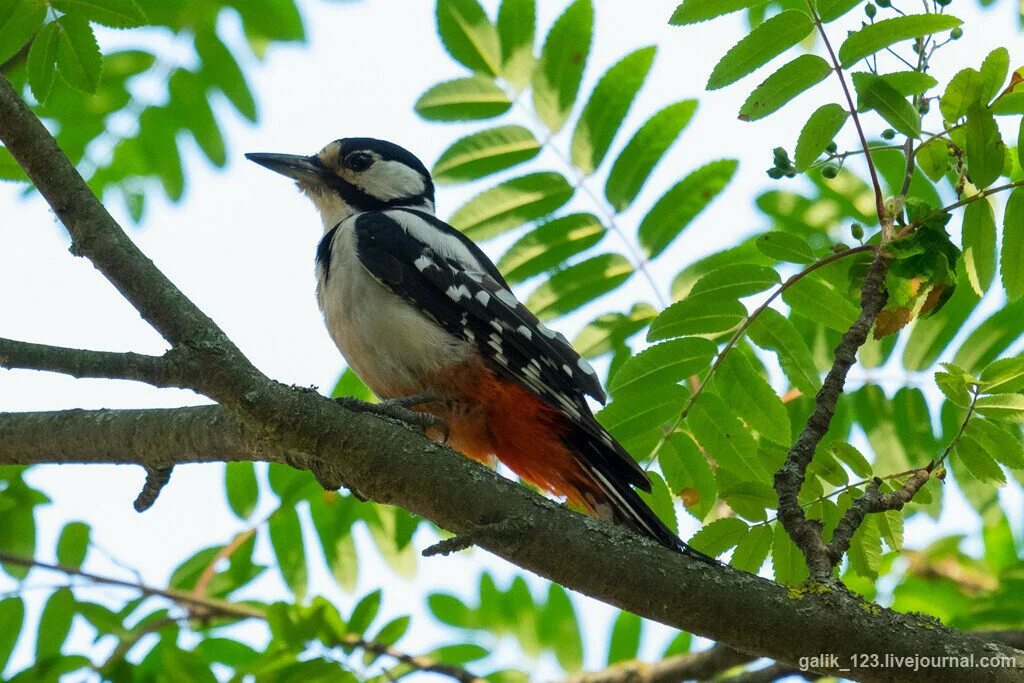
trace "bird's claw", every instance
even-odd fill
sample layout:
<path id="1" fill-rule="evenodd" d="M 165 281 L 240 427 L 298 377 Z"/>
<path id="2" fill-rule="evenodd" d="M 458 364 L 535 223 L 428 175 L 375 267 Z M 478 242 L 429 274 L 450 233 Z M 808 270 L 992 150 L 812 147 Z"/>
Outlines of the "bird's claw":
<path id="1" fill-rule="evenodd" d="M 333 399 L 348 409 L 361 412 L 368 412 L 397 420 L 411 426 L 415 427 L 424 433 L 431 428 L 438 430 L 442 436 L 442 443 L 446 443 L 449 436 L 448 423 L 441 417 L 432 413 L 412 410 L 412 408 L 438 401 L 436 396 L 429 394 L 415 395 L 388 399 L 376 404 L 371 404 L 349 397 L 342 397 Z"/>

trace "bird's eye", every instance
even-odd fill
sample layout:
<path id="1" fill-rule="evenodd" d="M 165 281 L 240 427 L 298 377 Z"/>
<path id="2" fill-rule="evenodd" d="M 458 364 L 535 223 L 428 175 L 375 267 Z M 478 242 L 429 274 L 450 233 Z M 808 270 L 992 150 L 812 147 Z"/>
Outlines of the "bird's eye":
<path id="1" fill-rule="evenodd" d="M 354 152 L 346 157 L 345 163 L 352 171 L 360 172 L 369 168 L 373 162 L 373 158 L 370 154 L 363 152 Z"/>

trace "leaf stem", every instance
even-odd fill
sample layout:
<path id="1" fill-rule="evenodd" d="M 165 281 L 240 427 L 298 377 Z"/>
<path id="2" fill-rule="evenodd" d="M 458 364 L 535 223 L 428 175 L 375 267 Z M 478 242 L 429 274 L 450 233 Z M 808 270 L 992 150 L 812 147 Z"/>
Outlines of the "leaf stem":
<path id="1" fill-rule="evenodd" d="M 671 426 L 662 436 L 647 458 L 645 469 L 653 463 L 662 448 L 671 436 L 680 426 L 706 387 L 727 354 L 761 313 L 787 289 L 818 269 L 851 255 L 868 252 L 875 252 L 878 248 L 873 245 L 861 245 L 833 254 L 814 263 L 785 281 L 760 305 L 746 317 L 721 350 L 709 370 L 694 390 L 680 414 Z"/>

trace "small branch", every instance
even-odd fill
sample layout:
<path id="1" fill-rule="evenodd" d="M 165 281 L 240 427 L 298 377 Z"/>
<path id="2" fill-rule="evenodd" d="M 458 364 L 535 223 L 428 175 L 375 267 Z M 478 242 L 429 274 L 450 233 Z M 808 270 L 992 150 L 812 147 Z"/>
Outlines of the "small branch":
<path id="1" fill-rule="evenodd" d="M 529 533 L 529 520 L 518 518 L 508 518 L 497 522 L 483 524 L 452 537 L 441 540 L 423 550 L 421 555 L 428 557 L 439 555 L 444 556 L 470 548 L 488 540 L 492 540 L 496 538 L 513 538 L 524 533 Z"/>
<path id="2" fill-rule="evenodd" d="M 976 385 L 972 388 L 972 397 L 966 414 L 956 435 L 937 460 L 928 469 L 934 469 L 943 465 L 945 461 L 961 440 L 972 417 L 975 411 L 980 392 L 980 387 Z"/>
<path id="3" fill-rule="evenodd" d="M 159 468 L 144 466 L 146 472 L 146 476 L 143 488 L 137 497 L 133 504 L 134 509 L 140 513 L 145 511 L 152 507 L 161 492 L 169 481 L 173 471 L 173 467 Z"/>
<path id="4" fill-rule="evenodd" d="M 843 336 L 835 352 L 833 365 L 827 374 L 815 399 L 815 407 L 802 433 L 791 448 L 781 469 L 775 474 L 774 483 L 779 500 L 778 517 L 787 532 L 806 557 L 812 580 L 831 582 L 833 563 L 822 536 L 820 522 L 808 519 L 798 500 L 798 496 L 816 449 L 828 430 L 850 369 L 856 361 L 857 350 L 864 344 L 871 327 L 887 300 L 884 284 L 884 277 L 888 267 L 888 259 L 883 251 L 878 251 L 868 270 L 861 292 L 861 310 L 856 321 Z"/>
<path id="5" fill-rule="evenodd" d="M 850 545 L 853 536 L 868 514 L 894 510 L 901 510 L 927 482 L 931 476 L 931 468 L 922 468 L 909 477 L 900 488 L 893 492 L 884 494 L 879 491 L 882 480 L 876 477 L 868 486 L 863 495 L 858 498 L 844 514 L 840 520 L 827 547 L 832 566 L 838 565 Z"/>
<path id="6" fill-rule="evenodd" d="M 746 317 L 718 354 L 708 372 L 697 385 L 680 414 L 659 440 L 646 459 L 648 466 L 652 463 L 671 436 L 680 426 L 707 386 L 728 353 L 762 312 L 786 290 L 808 275 L 821 268 L 846 257 L 859 253 L 876 252 L 877 248 L 872 245 L 862 245 L 833 254 L 814 263 L 785 281 L 760 305 Z"/>
<path id="7" fill-rule="evenodd" d="M 184 384 L 176 379 L 178 364 L 183 353 L 171 351 L 162 356 L 153 356 L 129 352 L 113 352 L 79 349 L 24 342 L 0 337 L 0 367 L 8 369 L 22 369 L 53 372 L 80 378 L 96 378 L 138 381 L 161 387 L 180 387 Z"/>
<path id="8" fill-rule="evenodd" d="M 0 562 L 31 568 L 37 568 L 82 578 L 96 584 L 113 586 L 136 590 L 147 596 L 160 596 L 186 608 L 191 618 L 204 618 L 219 616 L 236 619 L 266 619 L 266 613 L 258 607 L 194 595 L 188 592 L 169 588 L 160 588 L 88 572 L 80 568 L 42 562 L 37 560 L 0 552 Z M 353 635 L 346 635 L 339 639 L 337 645 L 358 648 L 377 654 L 391 657 L 420 671 L 435 673 L 447 676 L 461 683 L 483 683 L 481 679 L 458 667 L 442 663 L 429 657 L 411 655 L 390 646 Z M 124 652 L 138 641 L 135 637 Z M 142 632 L 140 637 L 155 628 Z M 167 624 L 158 622 L 160 628 Z"/>
<path id="9" fill-rule="evenodd" d="M 807 680 L 816 680 L 819 676 L 815 674 L 806 672 L 790 665 L 776 662 L 759 669 L 745 671 L 735 676 L 722 679 L 722 683 L 772 683 L 777 680 L 793 676 L 803 677 Z"/>
<path id="10" fill-rule="evenodd" d="M 196 597 L 201 598 L 205 597 L 209 585 L 216 573 L 218 564 L 223 560 L 229 559 L 238 549 L 256 534 L 256 528 L 251 528 L 238 534 L 226 545 L 219 550 L 202 572 L 195 585 L 193 593 Z"/>
<path id="11" fill-rule="evenodd" d="M 685 680 L 703 680 L 710 679 L 733 667 L 752 661 L 754 657 L 717 643 L 706 650 L 674 656 L 655 663 L 649 663 L 636 660 L 618 663 L 602 671 L 580 673 L 564 679 L 563 683 L 674 683 Z"/>

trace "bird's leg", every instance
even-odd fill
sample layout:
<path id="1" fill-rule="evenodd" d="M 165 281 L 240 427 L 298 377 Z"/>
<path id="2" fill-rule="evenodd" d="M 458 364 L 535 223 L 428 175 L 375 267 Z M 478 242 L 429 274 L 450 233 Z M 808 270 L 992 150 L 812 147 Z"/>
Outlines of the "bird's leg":
<path id="1" fill-rule="evenodd" d="M 433 394 L 427 393 L 388 399 L 376 404 L 368 403 L 352 397 L 340 397 L 333 399 L 347 409 L 356 412 L 366 412 L 394 419 L 417 428 L 423 432 L 430 428 L 438 429 L 442 436 L 442 443 L 447 442 L 449 434 L 447 422 L 441 417 L 430 412 L 416 411 L 411 408 L 441 401 L 439 397 Z"/>

